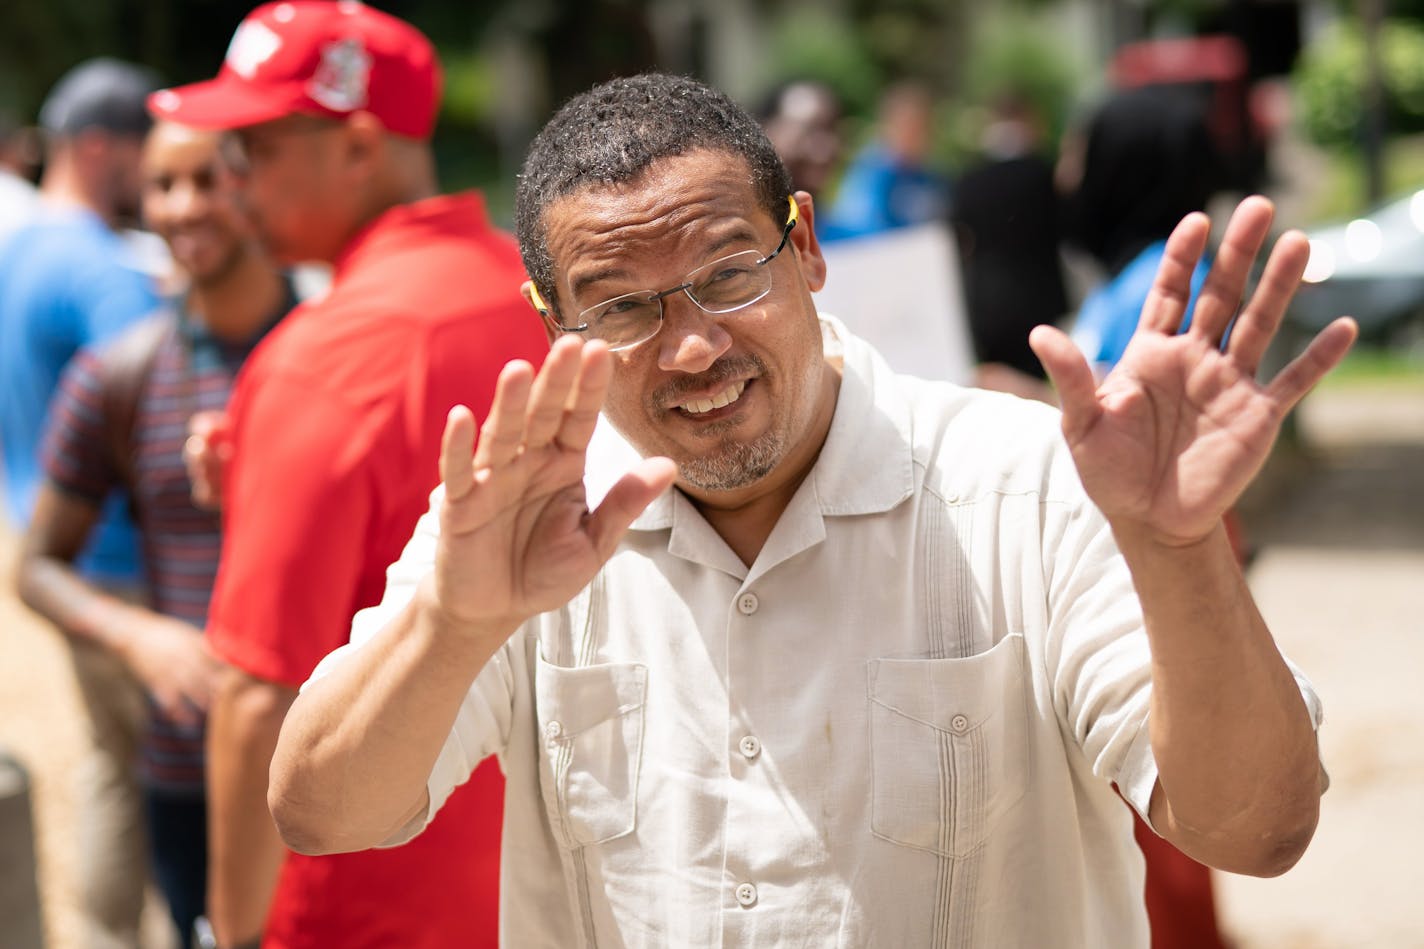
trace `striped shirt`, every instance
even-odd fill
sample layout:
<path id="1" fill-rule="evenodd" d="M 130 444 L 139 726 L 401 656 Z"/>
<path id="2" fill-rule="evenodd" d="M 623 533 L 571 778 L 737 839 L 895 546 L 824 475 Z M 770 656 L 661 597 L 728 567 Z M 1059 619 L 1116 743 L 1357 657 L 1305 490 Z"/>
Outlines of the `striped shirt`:
<path id="1" fill-rule="evenodd" d="M 188 314 L 174 314 L 175 327 L 162 338 L 138 400 L 133 422 L 132 443 L 136 450 L 134 496 L 150 605 L 155 611 L 204 628 L 221 549 L 220 513 L 195 508 L 182 455 L 189 419 L 197 412 L 225 408 L 238 369 L 260 339 L 296 303 L 290 286 L 279 312 L 253 337 L 237 344 L 219 339 Z M 124 472 L 115 464 L 104 416 L 105 348 L 81 350 L 65 371 L 52 408 L 41 457 L 49 480 L 63 493 L 100 505 L 110 492 L 123 488 Z M 150 702 L 150 725 L 140 757 L 140 775 L 148 787 L 169 792 L 198 792 L 203 788 L 203 728 L 175 724 Z"/>

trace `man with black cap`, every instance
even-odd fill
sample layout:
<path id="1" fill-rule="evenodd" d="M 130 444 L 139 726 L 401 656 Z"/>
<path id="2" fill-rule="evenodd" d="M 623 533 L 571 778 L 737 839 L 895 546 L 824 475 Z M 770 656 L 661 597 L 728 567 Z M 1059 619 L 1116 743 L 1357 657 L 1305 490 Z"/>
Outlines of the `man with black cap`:
<path id="1" fill-rule="evenodd" d="M 282 717 L 320 657 L 347 640 L 352 614 L 380 599 L 386 567 L 397 558 L 439 477 L 435 463 L 445 414 L 458 402 L 485 411 L 500 367 L 511 357 L 540 361 L 548 345 L 541 328 L 524 313 L 518 290 L 523 274 L 513 239 L 490 228 L 477 194 L 438 196 L 429 141 L 439 100 L 440 69 L 430 42 L 411 25 L 362 4 L 294 1 L 259 6 L 239 26 L 217 79 L 154 94 L 153 113 L 193 126 L 232 130 L 233 153 L 244 162 L 248 205 L 266 247 L 283 262 L 322 260 L 335 266 L 330 294 L 293 312 L 248 361 L 228 409 L 232 461 L 222 484 L 224 544 L 207 630 L 212 648 L 233 667 L 221 677 L 210 711 L 207 747 L 210 805 L 209 945 L 281 947 L 466 947 L 496 944 L 498 839 L 503 788 L 497 767 L 486 768 L 453 798 L 453 814 L 409 847 L 322 858 L 285 854 L 266 806 L 267 772 Z"/>
<path id="2" fill-rule="evenodd" d="M 143 103 L 159 81 L 149 70 L 109 58 L 81 63 L 62 78 L 47 97 L 39 116 L 48 154 L 40 186 L 40 205 L 30 221 L 0 242 L 0 455 L 3 459 L 4 519 L 15 529 L 27 523 L 43 475 L 37 455 L 47 408 L 65 365 L 80 347 L 107 339 L 158 306 L 155 291 L 116 229 L 135 217 L 139 199 L 141 142 L 151 123 Z M 142 693 L 120 664 L 103 651 L 76 646 L 70 652 L 87 716 L 88 742 L 74 777 L 78 789 L 79 883 L 84 927 L 80 945 L 96 947 L 134 945 L 146 881 L 141 799 L 131 768 L 144 716 Z M 113 591 L 131 595 L 139 583 L 137 544 L 123 498 L 113 496 L 78 565 L 86 578 Z M 7 529 L 4 543 L 15 542 Z"/>

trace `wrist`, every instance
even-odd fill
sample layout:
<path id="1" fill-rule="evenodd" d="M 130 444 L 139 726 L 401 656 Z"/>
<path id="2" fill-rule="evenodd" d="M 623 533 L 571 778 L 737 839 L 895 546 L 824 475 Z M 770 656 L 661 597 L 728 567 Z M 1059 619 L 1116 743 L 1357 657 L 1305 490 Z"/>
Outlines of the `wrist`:
<path id="1" fill-rule="evenodd" d="M 1179 556 L 1212 549 L 1217 541 L 1226 537 L 1224 523 L 1219 517 L 1204 533 L 1184 534 L 1165 533 L 1144 522 L 1125 519 L 1109 518 L 1109 525 L 1118 546 L 1126 557 L 1134 554 Z"/>
<path id="2" fill-rule="evenodd" d="M 435 641 L 447 646 L 457 643 L 469 644 L 491 652 L 498 649 L 523 622 L 523 618 L 508 618 L 488 617 L 476 618 L 460 616 L 449 609 L 439 595 L 434 575 L 430 573 L 419 584 L 413 600 L 421 625 L 429 631 Z"/>

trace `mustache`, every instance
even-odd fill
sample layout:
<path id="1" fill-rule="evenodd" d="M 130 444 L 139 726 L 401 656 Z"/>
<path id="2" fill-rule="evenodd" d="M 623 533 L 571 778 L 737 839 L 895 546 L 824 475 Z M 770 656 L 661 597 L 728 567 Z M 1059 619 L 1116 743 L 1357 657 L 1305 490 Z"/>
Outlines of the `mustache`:
<path id="1" fill-rule="evenodd" d="M 664 409 L 683 400 L 686 395 L 704 391 L 735 378 L 761 377 L 767 370 L 761 359 L 751 353 L 734 356 L 724 356 L 703 372 L 674 379 L 657 388 L 650 397 L 651 403 L 659 409 Z"/>

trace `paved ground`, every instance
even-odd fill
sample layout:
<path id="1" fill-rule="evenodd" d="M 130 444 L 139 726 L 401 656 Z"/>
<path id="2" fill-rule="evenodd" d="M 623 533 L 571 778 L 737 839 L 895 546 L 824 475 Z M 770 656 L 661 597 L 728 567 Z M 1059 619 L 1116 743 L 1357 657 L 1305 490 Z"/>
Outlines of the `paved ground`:
<path id="1" fill-rule="evenodd" d="M 1424 594 L 1424 390 L 1423 386 L 1404 390 L 1330 390 L 1310 396 L 1299 416 L 1305 451 L 1281 455 L 1251 498 L 1247 521 L 1260 552 L 1250 576 L 1263 610 L 1287 652 L 1309 672 L 1325 701 L 1328 719 L 1320 740 L 1334 784 L 1324 799 L 1318 836 L 1302 863 L 1279 880 L 1220 877 L 1224 922 L 1241 949 L 1424 949 L 1423 873 L 1415 856 L 1424 853 L 1424 697 L 1418 681 L 1424 668 L 1424 636 L 1417 602 Z M 73 690 L 57 640 L 0 596 L 0 747 L 9 747 L 29 765 L 33 776 L 49 949 L 80 949 L 73 931 L 71 870 L 75 860 L 67 769 L 78 737 Z M 0 577 L 9 582 L 9 550 L 0 551 Z M 161 933 L 162 920 L 151 916 L 150 933 Z M 144 949 L 164 946 L 155 935 Z"/>

